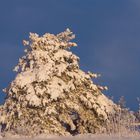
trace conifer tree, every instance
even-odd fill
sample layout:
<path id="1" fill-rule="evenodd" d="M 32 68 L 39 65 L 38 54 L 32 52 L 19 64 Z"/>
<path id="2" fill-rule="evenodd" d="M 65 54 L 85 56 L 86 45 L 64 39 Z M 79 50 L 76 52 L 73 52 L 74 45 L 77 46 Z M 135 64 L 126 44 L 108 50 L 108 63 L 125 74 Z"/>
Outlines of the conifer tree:
<path id="1" fill-rule="evenodd" d="M 71 135 L 87 133 L 95 133 L 99 132 L 104 131 L 104 124 L 108 118 L 108 114 L 114 112 L 114 103 L 101 93 L 102 90 L 106 89 L 106 87 L 99 86 L 93 83 L 92 77 L 97 79 L 98 75 L 91 72 L 86 72 L 82 71 L 79 67 L 79 58 L 70 51 L 70 47 L 77 46 L 77 44 L 70 41 L 75 37 L 73 33 L 68 29 L 63 32 L 56 35 L 51 34 L 47 33 L 40 37 L 35 33 L 30 33 L 29 41 L 23 41 L 23 44 L 27 47 L 25 50 L 25 56 L 19 59 L 19 63 L 14 69 L 17 73 L 15 80 L 12 81 L 8 88 L 4 89 L 7 95 L 4 105 L 1 106 L 0 110 L 0 121 L 2 128 L 3 133 L 6 132 L 11 132 L 15 134 L 28 135 L 35 135 L 43 133 L 47 134 L 66 135 Z"/>

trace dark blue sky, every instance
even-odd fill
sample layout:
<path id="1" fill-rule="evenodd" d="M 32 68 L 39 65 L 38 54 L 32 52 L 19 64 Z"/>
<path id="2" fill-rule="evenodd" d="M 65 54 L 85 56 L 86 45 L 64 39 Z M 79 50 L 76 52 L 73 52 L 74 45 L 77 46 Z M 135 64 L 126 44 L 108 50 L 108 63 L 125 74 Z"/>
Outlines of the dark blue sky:
<path id="1" fill-rule="evenodd" d="M 41 35 L 47 32 L 54 33 L 58 33 L 65 30 L 66 28 L 70 28 L 76 35 L 75 42 L 79 43 L 77 48 L 73 48 L 72 51 L 78 55 L 81 59 L 80 62 L 81 68 L 85 71 L 89 70 L 94 72 L 101 73 L 102 77 L 98 79 L 98 83 L 102 85 L 106 85 L 109 87 L 109 91 L 105 92 L 106 95 L 113 96 L 114 100 L 118 100 L 120 96 L 125 96 L 127 102 L 127 106 L 134 110 L 139 106 L 135 98 L 140 97 L 140 0 L 10 0 L 1 0 L 0 3 L 0 92 L 0 103 L 4 102 L 4 96 L 5 96 L 2 92 L 3 88 L 7 87 L 14 78 L 16 74 L 12 70 L 17 63 L 19 58 L 23 55 L 23 51 L 22 40 L 28 38 L 29 32 L 35 32 Z"/>

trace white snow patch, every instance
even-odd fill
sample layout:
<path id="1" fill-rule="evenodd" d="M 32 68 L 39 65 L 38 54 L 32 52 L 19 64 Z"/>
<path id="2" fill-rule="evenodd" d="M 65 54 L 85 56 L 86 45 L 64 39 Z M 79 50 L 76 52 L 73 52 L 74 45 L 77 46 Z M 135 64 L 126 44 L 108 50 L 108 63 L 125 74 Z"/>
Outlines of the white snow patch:
<path id="1" fill-rule="evenodd" d="M 22 87 L 23 87 L 28 84 L 33 82 L 34 80 L 35 82 L 35 73 L 33 73 L 33 72 L 29 70 L 30 71 L 23 72 L 17 75 L 16 80 L 15 78 L 16 85 L 18 85 Z"/>
<path id="2" fill-rule="evenodd" d="M 29 104 L 35 106 L 40 106 L 41 104 L 41 100 L 33 93 L 31 93 L 27 95 L 26 96 L 27 101 L 29 101 Z"/>

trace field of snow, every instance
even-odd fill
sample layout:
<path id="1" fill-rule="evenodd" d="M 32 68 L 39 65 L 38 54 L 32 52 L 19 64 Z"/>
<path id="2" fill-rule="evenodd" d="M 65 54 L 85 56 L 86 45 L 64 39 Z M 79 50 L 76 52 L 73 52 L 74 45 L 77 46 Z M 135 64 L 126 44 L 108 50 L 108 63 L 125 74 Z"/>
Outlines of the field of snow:
<path id="1" fill-rule="evenodd" d="M 127 136 L 120 137 L 116 135 L 112 136 L 114 135 L 111 136 L 103 135 L 81 135 L 77 136 L 72 136 L 66 137 L 50 136 L 40 136 L 33 138 L 18 137 L 14 137 L 10 136 L 4 138 L 0 137 L 0 140 L 140 140 L 140 136 L 127 137 Z"/>

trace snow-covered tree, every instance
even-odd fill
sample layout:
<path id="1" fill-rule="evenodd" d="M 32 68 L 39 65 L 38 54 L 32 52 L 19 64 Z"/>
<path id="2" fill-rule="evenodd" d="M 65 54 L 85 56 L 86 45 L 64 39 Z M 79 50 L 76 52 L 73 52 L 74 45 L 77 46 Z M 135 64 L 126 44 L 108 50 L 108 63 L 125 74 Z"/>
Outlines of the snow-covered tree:
<path id="1" fill-rule="evenodd" d="M 106 87 L 102 87 L 94 84 L 92 78 L 97 78 L 99 75 L 89 72 L 85 72 L 80 69 L 78 64 L 79 58 L 70 51 L 70 47 L 77 46 L 77 44 L 69 41 L 75 37 L 69 29 L 59 34 L 55 35 L 47 33 L 40 37 L 35 33 L 30 33 L 29 41 L 23 41 L 23 44 L 28 48 L 24 50 L 26 55 L 19 59 L 19 63 L 14 70 L 17 71 L 17 75 L 15 79 L 11 83 L 9 87 L 4 90 L 8 94 L 4 104 L 1 108 L 0 115 L 0 121 L 2 128 L 3 133 L 6 132 L 10 132 L 18 134 L 31 135 L 35 135 L 43 133 L 47 134 L 66 135 L 72 135 L 86 133 L 94 133 L 104 131 L 104 124 L 108 118 L 108 114 L 114 112 L 114 103 L 101 93 L 102 90 L 106 89 Z"/>

